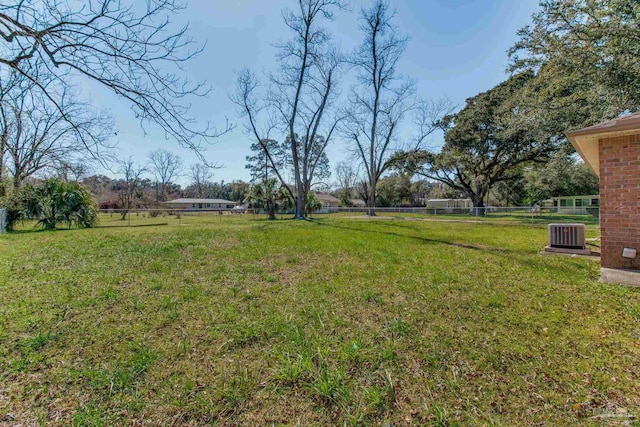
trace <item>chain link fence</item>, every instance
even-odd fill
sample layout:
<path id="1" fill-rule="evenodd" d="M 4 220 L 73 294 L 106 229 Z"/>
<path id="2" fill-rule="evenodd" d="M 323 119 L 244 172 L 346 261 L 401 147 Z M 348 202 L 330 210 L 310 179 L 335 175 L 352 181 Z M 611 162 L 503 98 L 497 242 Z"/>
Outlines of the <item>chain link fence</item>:
<path id="1" fill-rule="evenodd" d="M 474 221 L 523 221 L 549 223 L 554 222 L 577 222 L 591 224 L 599 224 L 599 207 L 574 208 L 568 209 L 554 207 L 544 208 L 537 206 L 503 207 L 488 206 L 480 208 L 413 207 L 397 207 L 375 208 L 375 216 L 367 215 L 369 209 L 365 207 L 329 207 L 308 216 L 312 219 L 325 220 L 350 219 L 383 219 L 387 218 L 404 219 Z M 129 210 L 108 209 L 100 211 L 99 226 L 106 227 L 136 227 L 160 225 L 186 225 L 196 223 L 218 223 L 242 218 L 258 220 L 268 218 L 267 213 L 260 209 L 230 210 L 133 209 Z M 293 211 L 277 212 L 278 219 L 287 219 L 292 217 Z"/>

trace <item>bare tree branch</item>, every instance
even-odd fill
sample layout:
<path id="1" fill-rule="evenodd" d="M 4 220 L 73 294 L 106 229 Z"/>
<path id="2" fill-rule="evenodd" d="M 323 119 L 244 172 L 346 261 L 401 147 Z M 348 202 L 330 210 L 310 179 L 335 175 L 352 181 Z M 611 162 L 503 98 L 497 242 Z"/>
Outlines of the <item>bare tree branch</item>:
<path id="1" fill-rule="evenodd" d="M 13 179 L 13 186 L 17 189 L 26 178 L 48 169 L 53 170 L 73 164 L 87 164 L 99 156 L 105 161 L 111 157 L 112 146 L 107 142 L 113 133 L 113 125 L 110 119 L 103 114 L 95 114 L 87 104 L 79 101 L 68 87 L 57 88 L 58 92 L 59 106 L 53 106 L 42 93 L 34 90 L 34 84 L 19 73 L 11 72 L 5 80 L 0 80 L 0 134 L 2 149 L 2 159 Z M 66 120 L 70 116 L 74 117 L 73 121 Z"/>
<path id="2" fill-rule="evenodd" d="M 51 74 L 62 86 L 69 86 L 71 77 L 81 77 L 97 83 L 130 102 L 134 113 L 143 127 L 151 121 L 160 126 L 167 137 L 175 139 L 182 145 L 198 151 L 204 149 L 204 143 L 223 134 L 233 128 L 228 124 L 220 130 L 207 123 L 202 129 L 189 114 L 191 98 L 209 95 L 211 88 L 204 82 L 194 82 L 180 76 L 183 64 L 202 52 L 202 46 L 196 45 L 188 34 L 188 26 L 175 27 L 170 19 L 184 8 L 177 0 L 149 0 L 145 2 L 126 2 L 118 0 L 89 0 L 81 2 L 66 0 L 44 0 L 35 2 L 11 2 L 0 5 L 0 71 L 14 70 L 30 80 L 58 110 L 60 114 L 65 114 L 60 95 L 39 81 L 37 74 L 40 68 Z M 74 117 L 66 114 L 67 121 L 74 122 Z"/>
<path id="3" fill-rule="evenodd" d="M 155 177 L 156 183 L 156 201 L 165 201 L 167 185 L 181 175 L 183 167 L 183 163 L 181 158 L 168 150 L 159 149 L 149 153 L 149 166 L 148 168 Z"/>
<path id="4" fill-rule="evenodd" d="M 197 193 L 197 198 L 202 198 L 204 195 L 204 190 L 206 185 L 210 183 L 210 182 L 213 177 L 213 169 L 204 164 L 198 163 L 190 166 L 189 171 L 189 176 L 191 183 L 195 188 Z"/>
<path id="5" fill-rule="evenodd" d="M 368 183 L 367 188 L 370 193 L 367 198 L 368 214 L 374 215 L 377 181 L 388 167 L 388 162 L 399 126 L 408 111 L 414 107 L 413 96 L 415 92 L 415 85 L 410 81 L 399 76 L 396 69 L 397 64 L 406 48 L 407 38 L 399 35 L 399 31 L 392 23 L 395 13 L 384 0 L 376 0 L 372 7 L 362 10 L 360 28 L 364 36 L 363 42 L 349 60 L 357 71 L 358 85 L 352 88 L 351 102 L 348 115 L 342 130 L 344 136 L 352 141 L 366 170 Z"/>
<path id="6" fill-rule="evenodd" d="M 120 161 L 118 172 L 122 175 L 122 179 L 114 182 L 111 189 L 117 193 L 119 203 L 122 209 L 121 214 L 121 219 L 125 220 L 127 213 L 135 207 L 135 200 L 142 198 L 142 187 L 143 175 L 148 171 L 142 166 L 136 165 L 130 156 L 128 159 Z"/>

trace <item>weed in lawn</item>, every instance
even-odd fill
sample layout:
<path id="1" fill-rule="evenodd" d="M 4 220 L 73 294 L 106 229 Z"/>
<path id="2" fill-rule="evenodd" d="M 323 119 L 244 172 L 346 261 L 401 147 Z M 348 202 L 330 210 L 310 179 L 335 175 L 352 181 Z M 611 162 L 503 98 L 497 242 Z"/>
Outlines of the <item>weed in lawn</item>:
<path id="1" fill-rule="evenodd" d="M 261 328 L 255 323 L 252 322 L 247 324 L 241 323 L 236 326 L 231 338 L 234 347 L 238 348 L 242 348 L 259 342 L 261 337 Z"/>
<path id="2" fill-rule="evenodd" d="M 491 369 L 500 372 L 504 372 L 506 368 L 505 363 L 504 357 L 498 352 L 495 353 L 486 353 L 485 357 Z"/>
<path id="3" fill-rule="evenodd" d="M 32 359 L 27 355 L 22 355 L 19 359 L 13 360 L 10 365 L 10 371 L 17 373 L 27 373 L 32 362 Z"/>
<path id="4" fill-rule="evenodd" d="M 450 421 L 448 413 L 446 409 L 438 405 L 434 404 L 432 407 L 432 416 L 433 418 L 429 424 L 432 427 L 451 427 L 458 426 L 458 423 Z"/>
<path id="5" fill-rule="evenodd" d="M 252 387 L 247 370 L 243 369 L 238 372 L 228 381 L 224 382 L 218 391 L 218 397 L 224 402 L 225 410 L 230 410 L 239 407 L 250 395 Z"/>
<path id="6" fill-rule="evenodd" d="M 89 403 L 76 412 L 73 416 L 72 425 L 80 427 L 100 427 L 108 425 L 108 414 L 106 414 L 94 403 Z"/>
<path id="7" fill-rule="evenodd" d="M 437 370 L 441 370 L 445 368 L 447 364 L 447 359 L 445 354 L 437 348 L 434 347 L 425 353 L 423 357 L 425 364 L 430 368 Z"/>
<path id="8" fill-rule="evenodd" d="M 117 300 L 118 294 L 116 290 L 116 289 L 110 287 L 102 291 L 100 295 L 100 298 L 105 301 L 112 301 Z"/>
<path id="9" fill-rule="evenodd" d="M 34 336 L 20 340 L 17 344 L 17 349 L 19 352 L 19 357 L 11 361 L 10 366 L 11 371 L 19 373 L 25 373 L 32 369 L 35 366 L 45 361 L 46 357 L 39 352 L 56 337 L 49 331 L 46 332 L 38 331 Z"/>
<path id="10" fill-rule="evenodd" d="M 358 362 L 361 348 L 360 341 L 356 340 L 351 342 L 350 342 L 343 346 L 342 354 L 344 358 L 347 362 L 353 363 Z"/>
<path id="11" fill-rule="evenodd" d="M 163 289 L 164 288 L 164 284 L 162 282 L 158 281 L 150 284 L 149 289 L 153 291 L 159 291 Z"/>
<path id="12" fill-rule="evenodd" d="M 36 335 L 31 338 L 25 339 L 20 342 L 20 347 L 32 351 L 37 352 L 42 348 L 54 338 L 52 334 L 48 331 L 43 333 L 42 331 L 38 331 Z"/>
<path id="13" fill-rule="evenodd" d="M 202 291 L 200 288 L 193 286 L 187 285 L 187 287 L 183 288 L 180 293 L 181 293 L 182 301 L 184 302 L 188 302 L 196 300 L 199 295 L 200 295 Z"/>
<path id="14" fill-rule="evenodd" d="M 134 375 L 138 376 L 144 373 L 149 367 L 157 358 L 157 354 L 153 351 L 142 344 L 138 344 L 133 350 L 133 356 L 131 360 L 131 370 Z"/>
<path id="15" fill-rule="evenodd" d="M 145 346 L 141 344 L 130 347 L 130 354 L 128 360 L 123 361 L 116 363 L 112 369 L 92 369 L 86 370 L 81 374 L 87 380 L 97 389 L 104 390 L 109 396 L 130 390 L 140 379 L 157 358 L 157 354 Z"/>
<path id="16" fill-rule="evenodd" d="M 136 297 L 132 297 L 129 301 L 130 312 L 139 313 L 143 311 L 145 307 L 145 301 L 140 298 Z"/>
<path id="17" fill-rule="evenodd" d="M 26 328 L 31 331 L 36 329 L 40 327 L 43 323 L 43 321 L 42 317 L 38 316 L 34 316 L 29 318 L 28 318 L 25 324 Z"/>
<path id="18" fill-rule="evenodd" d="M 177 305 L 176 301 L 169 295 L 163 295 L 160 301 L 160 308 L 168 311 L 174 309 Z"/>
<path id="19" fill-rule="evenodd" d="M 312 356 L 305 354 L 299 354 L 295 355 L 288 353 L 283 353 L 278 358 L 278 363 L 274 374 L 274 378 L 280 385 L 293 386 L 309 378 L 313 369 L 313 365 Z"/>
<path id="20" fill-rule="evenodd" d="M 369 381 L 372 385 L 365 389 L 364 395 L 366 399 L 368 407 L 375 412 L 379 412 L 391 408 L 396 399 L 395 389 L 394 386 L 390 371 L 385 369 L 383 374 L 381 374 L 376 378 L 370 378 Z"/>
<path id="21" fill-rule="evenodd" d="M 393 362 L 397 359 L 397 355 L 395 351 L 394 344 L 395 343 L 391 340 L 390 339 L 382 349 L 380 353 L 380 358 L 382 362 L 392 363 Z"/>
<path id="22" fill-rule="evenodd" d="M 369 289 L 368 289 L 363 292 L 363 298 L 366 302 L 374 304 L 380 306 L 384 303 L 380 294 Z"/>
<path id="23" fill-rule="evenodd" d="M 395 318 L 388 323 L 387 328 L 393 335 L 395 337 L 401 337 L 408 333 L 410 328 L 399 318 Z"/>
<path id="24" fill-rule="evenodd" d="M 502 293 L 497 293 L 499 294 L 490 295 L 488 299 L 487 300 L 487 307 L 497 309 L 501 308 L 504 306 L 507 299 L 506 294 Z"/>
<path id="25" fill-rule="evenodd" d="M 315 361 L 315 366 L 311 374 L 311 379 L 307 386 L 313 394 L 326 404 L 335 404 L 339 406 L 344 406 L 348 401 L 350 396 L 349 389 L 346 384 L 346 375 L 343 367 L 334 367 L 328 366 L 326 362 L 322 356 L 316 354 Z"/>

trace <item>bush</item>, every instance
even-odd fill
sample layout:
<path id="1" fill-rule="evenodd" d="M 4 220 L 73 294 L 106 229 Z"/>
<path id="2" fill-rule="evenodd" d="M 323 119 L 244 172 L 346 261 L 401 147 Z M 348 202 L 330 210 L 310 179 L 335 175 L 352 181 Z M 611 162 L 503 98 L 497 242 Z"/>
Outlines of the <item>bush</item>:
<path id="1" fill-rule="evenodd" d="M 323 205 L 317 198 L 316 200 L 315 194 L 311 192 L 310 191 L 307 195 L 306 204 L 306 210 L 305 214 L 310 215 L 314 212 L 319 210 L 322 209 Z"/>
<path id="2" fill-rule="evenodd" d="M 89 193 L 85 188 L 76 183 L 69 183 L 54 179 L 48 179 L 40 185 L 35 187 L 28 185 L 21 191 L 21 219 L 29 219 L 36 220 L 38 224 L 47 230 L 54 230 L 59 223 L 65 223 L 68 228 L 74 227 L 93 227 L 97 221 L 97 211 L 96 206 Z"/>
<path id="3" fill-rule="evenodd" d="M 6 229 L 9 231 L 13 230 L 15 224 L 19 222 L 24 219 L 22 206 L 21 193 L 14 193 L 5 197 L 0 201 L 0 207 L 6 210 L 7 214 L 6 221 Z"/>

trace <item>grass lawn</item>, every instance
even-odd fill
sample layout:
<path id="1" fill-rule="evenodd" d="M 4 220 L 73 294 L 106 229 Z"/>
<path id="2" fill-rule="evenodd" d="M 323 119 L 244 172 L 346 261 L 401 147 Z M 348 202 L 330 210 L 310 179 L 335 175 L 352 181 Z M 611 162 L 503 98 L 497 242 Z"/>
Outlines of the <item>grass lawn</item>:
<path id="1" fill-rule="evenodd" d="M 538 255 L 546 243 L 546 224 L 521 221 L 466 223 L 387 219 L 373 221 L 321 218 L 313 222 L 252 220 L 250 216 L 227 216 L 223 219 L 214 217 L 153 218 L 164 225 L 118 228 L 115 217 L 102 217 L 102 228 L 51 232 L 18 232 L 0 236 L 0 425 L 56 425 L 299 426 L 360 425 L 426 426 L 607 425 L 612 422 L 633 424 L 640 415 L 640 290 L 598 283 L 599 264 L 587 259 Z M 131 225 L 148 225 L 148 218 L 134 218 Z M 589 225 L 589 236 L 595 236 L 595 226 Z"/>

